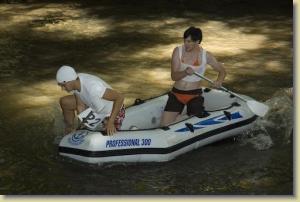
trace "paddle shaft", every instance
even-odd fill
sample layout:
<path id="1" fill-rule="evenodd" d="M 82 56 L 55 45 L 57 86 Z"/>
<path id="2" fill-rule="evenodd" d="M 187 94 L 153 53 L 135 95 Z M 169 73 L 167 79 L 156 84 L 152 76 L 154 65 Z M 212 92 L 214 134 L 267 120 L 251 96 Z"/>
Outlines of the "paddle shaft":
<path id="1" fill-rule="evenodd" d="M 222 90 L 227 92 L 233 95 L 246 102 L 248 101 L 239 95 L 233 92 L 222 86 L 219 88 L 222 89 Z M 202 75 L 197 72 L 194 72 L 195 75 L 211 83 L 212 84 L 213 84 L 215 83 L 211 80 Z"/>

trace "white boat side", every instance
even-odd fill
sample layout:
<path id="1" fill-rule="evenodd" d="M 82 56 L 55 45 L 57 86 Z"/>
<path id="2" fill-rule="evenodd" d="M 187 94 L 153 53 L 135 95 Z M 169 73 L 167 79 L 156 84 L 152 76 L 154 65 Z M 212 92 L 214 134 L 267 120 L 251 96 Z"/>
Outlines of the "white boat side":
<path id="1" fill-rule="evenodd" d="M 128 162 L 159 162 L 168 161 L 182 154 L 205 145 L 236 135 L 250 128 L 258 116 L 251 112 L 246 103 L 222 91 L 209 89 L 205 88 L 203 92 L 205 110 L 208 111 L 209 115 L 201 118 L 195 116 L 187 117 L 185 108 L 179 121 L 163 128 L 159 127 L 160 120 L 167 98 L 166 94 L 158 97 L 149 99 L 137 105 L 130 106 L 126 110 L 126 115 L 121 130 L 116 133 L 112 136 L 108 136 L 101 132 L 85 130 L 79 130 L 63 137 L 59 145 L 59 154 L 81 161 L 89 163 Z M 248 101 L 252 98 L 242 95 Z"/>

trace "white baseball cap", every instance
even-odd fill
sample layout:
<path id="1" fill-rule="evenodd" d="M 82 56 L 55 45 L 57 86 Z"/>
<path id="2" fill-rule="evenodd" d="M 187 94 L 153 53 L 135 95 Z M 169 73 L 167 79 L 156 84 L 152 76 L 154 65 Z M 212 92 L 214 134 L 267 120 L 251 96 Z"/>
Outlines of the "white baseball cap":
<path id="1" fill-rule="evenodd" d="M 58 69 L 56 76 L 56 79 L 58 83 L 63 83 L 75 80 L 77 79 L 77 74 L 75 70 L 73 70 L 75 69 L 69 66 L 64 65 L 62 66 Z"/>

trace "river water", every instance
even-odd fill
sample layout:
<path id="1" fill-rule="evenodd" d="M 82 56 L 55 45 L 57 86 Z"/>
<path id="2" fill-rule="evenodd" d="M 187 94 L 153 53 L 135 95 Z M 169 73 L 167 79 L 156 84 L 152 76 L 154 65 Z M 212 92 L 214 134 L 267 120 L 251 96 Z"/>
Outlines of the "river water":
<path id="1" fill-rule="evenodd" d="M 281 1 L 266 1 L 263 5 L 258 1 L 237 1 L 233 0 L 189 2 L 177 0 L 172 2 L 166 1 L 129 1 L 123 2 L 95 1 L 56 3 L 28 1 L 29 3 L 0 4 L 0 94 L 0 194 L 6 195 L 17 194 L 93 194 L 102 195 L 151 194 L 240 195 L 292 195 L 294 182 L 293 139 L 292 133 L 293 119 L 293 100 L 285 90 L 293 85 L 293 31 L 292 4 Z M 181 156 L 169 162 L 163 163 L 129 164 L 91 165 L 64 158 L 58 155 L 58 143 L 62 133 L 62 117 L 58 102 L 59 97 L 65 95 L 55 83 L 55 73 L 60 65 L 67 64 L 73 66 L 80 72 L 92 73 L 101 77 L 126 96 L 125 102 L 128 107 L 137 98 L 147 99 L 164 93 L 173 85 L 170 76 L 170 58 L 173 48 L 182 43 L 181 34 L 190 25 L 200 26 L 203 31 L 203 47 L 213 53 L 220 62 L 224 63 L 228 74 L 224 85 L 233 91 L 248 95 L 270 106 L 270 111 L 264 119 L 257 120 L 253 129 L 233 138 L 209 145 Z M 214 72 L 208 69 L 207 76 L 211 78 L 216 77 Z"/>

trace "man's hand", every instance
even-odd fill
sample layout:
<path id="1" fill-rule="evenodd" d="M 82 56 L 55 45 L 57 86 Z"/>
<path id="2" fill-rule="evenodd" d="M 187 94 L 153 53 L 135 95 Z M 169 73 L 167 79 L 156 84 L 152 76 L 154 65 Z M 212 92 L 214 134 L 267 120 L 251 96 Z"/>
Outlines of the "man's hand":
<path id="1" fill-rule="evenodd" d="M 64 131 L 64 135 L 66 135 L 70 133 L 75 131 L 76 130 L 72 127 L 65 127 Z"/>
<path id="2" fill-rule="evenodd" d="M 106 125 L 106 130 L 108 135 L 111 136 L 116 132 L 116 128 L 115 127 L 114 122 L 109 120 Z"/>
<path id="3" fill-rule="evenodd" d="M 114 122 L 123 104 L 124 100 L 124 96 L 120 93 L 117 91 L 107 88 L 102 98 L 106 100 L 113 101 L 113 106 L 111 114 L 108 121 L 106 125 L 106 130 L 108 135 L 112 135 L 116 132 L 116 128 L 115 127 Z"/>

